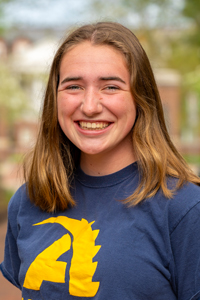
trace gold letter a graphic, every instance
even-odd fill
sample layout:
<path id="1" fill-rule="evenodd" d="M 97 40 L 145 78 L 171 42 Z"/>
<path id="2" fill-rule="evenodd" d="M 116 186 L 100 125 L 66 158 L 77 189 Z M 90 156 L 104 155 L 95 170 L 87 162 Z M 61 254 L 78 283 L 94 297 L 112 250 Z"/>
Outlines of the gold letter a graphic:
<path id="1" fill-rule="evenodd" d="M 40 225 L 50 223 L 56 223 L 60 224 L 73 234 L 72 249 L 73 247 L 73 256 L 71 261 L 71 265 L 69 273 L 70 280 L 69 281 L 69 294 L 81 297 L 95 297 L 99 287 L 99 282 L 91 282 L 97 266 L 97 262 L 92 261 L 93 258 L 99 250 L 101 246 L 95 246 L 96 237 L 98 236 L 99 230 L 92 231 L 91 225 L 95 222 L 89 223 L 84 219 L 80 220 L 71 219 L 63 216 L 60 216 L 56 218 L 50 218 L 40 223 L 34 225 Z M 37 256 L 30 266 L 26 274 L 23 286 L 28 289 L 36 290 L 40 290 L 41 285 L 44 280 L 54 282 L 61 283 L 65 283 L 65 274 L 67 263 L 57 260 L 61 255 L 70 249 L 71 245 L 71 239 L 69 234 L 65 234 Z"/>

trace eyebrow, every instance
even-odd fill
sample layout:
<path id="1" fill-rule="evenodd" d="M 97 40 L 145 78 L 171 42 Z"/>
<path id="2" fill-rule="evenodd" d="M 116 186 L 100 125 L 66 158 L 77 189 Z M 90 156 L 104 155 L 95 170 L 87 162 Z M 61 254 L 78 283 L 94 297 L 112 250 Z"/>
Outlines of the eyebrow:
<path id="1" fill-rule="evenodd" d="M 126 82 L 119 77 L 117 76 L 109 76 L 107 77 L 100 77 L 99 80 L 102 81 L 119 81 L 125 84 Z M 63 84 L 67 82 L 73 81 L 77 81 L 83 79 L 82 77 L 67 77 L 60 83 Z"/>
<path id="2" fill-rule="evenodd" d="M 108 77 L 100 77 L 100 80 L 105 81 L 113 80 L 114 81 L 119 81 L 125 84 L 126 82 L 119 77 L 117 76 L 110 76 Z"/>
<path id="3" fill-rule="evenodd" d="M 83 78 L 81 77 L 67 77 L 60 83 L 63 84 L 70 81 L 75 81 L 80 80 Z"/>

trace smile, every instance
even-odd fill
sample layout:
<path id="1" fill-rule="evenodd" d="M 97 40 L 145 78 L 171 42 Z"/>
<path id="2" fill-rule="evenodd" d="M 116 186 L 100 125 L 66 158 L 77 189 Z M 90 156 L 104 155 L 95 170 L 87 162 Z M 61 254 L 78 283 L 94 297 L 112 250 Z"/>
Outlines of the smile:
<path id="1" fill-rule="evenodd" d="M 93 130 L 100 130 L 105 128 L 109 126 L 110 124 L 111 123 L 103 122 L 87 122 L 82 121 L 78 123 L 80 124 L 79 125 L 82 129 Z"/>

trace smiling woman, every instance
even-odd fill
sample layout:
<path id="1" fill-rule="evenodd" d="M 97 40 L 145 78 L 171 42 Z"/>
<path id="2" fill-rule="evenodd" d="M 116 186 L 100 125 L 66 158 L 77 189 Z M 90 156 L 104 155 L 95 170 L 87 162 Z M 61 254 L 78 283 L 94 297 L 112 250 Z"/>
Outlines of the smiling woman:
<path id="1" fill-rule="evenodd" d="M 200 238 L 200 179 L 192 173 L 171 141 L 166 128 L 160 97 L 149 61 L 140 43 L 131 31 L 117 23 L 103 22 L 78 28 L 67 37 L 56 53 L 49 76 L 44 102 L 40 128 L 36 145 L 24 165 L 27 183 L 20 188 L 10 201 L 8 213 L 8 228 L 4 260 L 0 266 L 2 273 L 9 281 L 22 290 L 23 300 L 86 299 L 90 298 L 101 300 L 109 299 L 118 300 L 195 300 L 200 299 Z"/>
<path id="2" fill-rule="evenodd" d="M 133 149 L 131 133 L 136 117 L 136 109 L 130 86 L 130 77 L 124 56 L 119 51 L 108 45 L 92 45 L 91 42 L 85 42 L 78 45 L 67 52 L 61 61 L 57 101 L 58 105 L 58 121 L 64 133 L 73 144 L 81 151 L 80 164 L 83 171 L 90 175 L 95 175 L 99 174 L 104 175 L 113 173 L 132 163 L 136 160 Z M 96 168 L 89 168 L 92 164 Z M 103 154 L 103 160 L 101 159 Z"/>

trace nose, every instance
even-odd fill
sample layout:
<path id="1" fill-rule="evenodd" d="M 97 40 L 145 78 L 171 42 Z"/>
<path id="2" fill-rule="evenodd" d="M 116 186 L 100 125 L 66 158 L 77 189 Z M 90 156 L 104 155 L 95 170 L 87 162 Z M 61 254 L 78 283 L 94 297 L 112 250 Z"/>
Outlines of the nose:
<path id="1" fill-rule="evenodd" d="M 93 116 L 93 115 L 101 113 L 102 109 L 102 107 L 101 98 L 99 93 L 92 90 L 85 92 L 84 98 L 82 101 L 81 106 L 81 110 L 85 115 L 89 116 Z"/>

